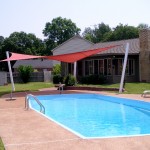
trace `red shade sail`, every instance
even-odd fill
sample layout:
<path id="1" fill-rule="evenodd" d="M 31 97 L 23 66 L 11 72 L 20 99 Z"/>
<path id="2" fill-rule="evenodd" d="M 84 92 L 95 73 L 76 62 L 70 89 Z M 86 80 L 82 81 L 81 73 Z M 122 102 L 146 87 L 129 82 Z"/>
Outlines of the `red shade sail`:
<path id="1" fill-rule="evenodd" d="M 11 51 L 12 56 L 11 54 L 10 58 L 2 60 L 0 62 L 4 61 L 8 61 L 19 60 L 31 59 L 36 58 L 42 58 L 46 56 L 40 56 L 28 55 L 24 54 L 12 53 Z"/>
<path id="2" fill-rule="evenodd" d="M 95 49 L 89 50 L 84 51 L 80 52 L 66 54 L 51 56 L 46 56 L 47 59 L 57 60 L 59 61 L 71 63 L 75 62 L 82 59 L 98 53 L 109 49 L 113 48 L 117 46 L 121 46 L 120 45 L 116 45 L 114 46 L 110 46 L 108 47 Z"/>

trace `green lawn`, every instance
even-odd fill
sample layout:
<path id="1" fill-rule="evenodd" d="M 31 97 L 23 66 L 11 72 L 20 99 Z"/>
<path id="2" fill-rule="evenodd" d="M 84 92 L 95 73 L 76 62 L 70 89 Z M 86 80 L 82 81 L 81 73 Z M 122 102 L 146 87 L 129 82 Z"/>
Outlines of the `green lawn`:
<path id="1" fill-rule="evenodd" d="M 145 90 L 150 90 L 150 83 L 126 83 L 125 86 L 125 92 L 123 93 L 130 94 L 140 94 Z M 119 88 L 120 86 L 120 84 L 105 84 L 103 85 L 77 85 L 80 86 L 92 86 L 97 87 L 112 88 Z"/>
<path id="2" fill-rule="evenodd" d="M 2 141 L 0 137 L 0 150 L 4 150 L 4 146 Z"/>
<path id="3" fill-rule="evenodd" d="M 126 92 L 124 93 L 133 94 L 139 94 L 143 93 L 144 90 L 150 90 L 150 83 L 127 83 L 125 86 Z"/>
<path id="4" fill-rule="evenodd" d="M 29 82 L 31 83 L 23 84 L 15 84 L 15 88 L 16 88 L 15 92 L 28 91 L 35 91 L 39 89 L 52 87 L 55 86 L 51 83 L 39 82 Z M 132 94 L 140 94 L 145 90 L 150 90 L 150 83 L 126 83 L 125 86 L 125 90 L 127 90 L 123 93 Z M 99 87 L 112 88 L 110 87 L 115 88 L 119 88 L 120 85 L 118 84 L 112 84 L 96 85 L 83 85 L 79 84 L 76 86 L 90 86 Z M 0 96 L 4 95 L 2 94 L 10 93 L 11 91 L 11 84 L 3 86 L 0 86 Z"/>
<path id="5" fill-rule="evenodd" d="M 37 91 L 39 89 L 45 88 L 49 88 L 55 86 L 51 83 L 41 82 L 31 82 L 26 84 L 20 83 L 21 84 L 17 83 L 15 85 L 15 92 L 30 91 Z M 7 84 L 9 85 L 1 86 L 0 87 L 0 96 L 4 95 L 4 94 L 12 92 L 11 91 L 11 84 Z"/>

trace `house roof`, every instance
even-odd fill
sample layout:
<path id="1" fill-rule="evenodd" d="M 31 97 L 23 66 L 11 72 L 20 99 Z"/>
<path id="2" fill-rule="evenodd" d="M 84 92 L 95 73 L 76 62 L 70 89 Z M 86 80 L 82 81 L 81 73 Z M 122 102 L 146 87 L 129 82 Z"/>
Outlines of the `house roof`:
<path id="1" fill-rule="evenodd" d="M 134 39 L 130 39 L 117 41 L 107 42 L 103 42 L 95 44 L 85 39 L 78 35 L 76 35 L 71 38 L 54 49 L 53 50 L 53 55 L 57 55 L 66 54 L 72 53 L 85 51 L 89 49 L 95 49 L 99 48 L 108 47 L 114 45 L 121 45 L 123 46 L 115 47 L 106 51 L 100 52 L 99 55 L 114 55 L 112 54 L 124 55 L 125 53 L 125 49 L 126 43 L 129 43 L 129 54 L 132 55 L 138 55 L 140 51 L 139 40 L 138 38 Z"/>
<path id="2" fill-rule="evenodd" d="M 52 68 L 53 66 L 53 61 L 52 60 L 42 59 L 30 59 L 28 60 L 20 60 L 16 61 L 16 62 L 13 67 L 13 68 L 17 68 L 21 65 L 29 66 L 29 65 L 33 67 L 34 68 L 38 68 L 36 69 L 40 68 L 44 68 L 42 69 L 47 68 Z"/>
<path id="3" fill-rule="evenodd" d="M 134 55 L 135 53 L 135 55 L 139 54 L 140 50 L 139 41 L 138 37 L 137 39 L 133 39 L 123 40 L 110 42 L 98 43 L 91 47 L 94 49 L 103 47 L 107 47 L 111 45 L 120 45 L 122 46 L 112 48 L 106 51 L 101 52 L 100 55 L 102 54 L 102 55 L 106 54 L 104 55 L 109 54 L 125 54 L 125 49 L 126 43 L 129 43 L 129 54 Z"/>
<path id="4" fill-rule="evenodd" d="M 95 44 L 83 38 L 79 35 L 76 35 L 74 36 L 68 40 L 63 43 L 52 50 L 53 51 L 53 55 L 57 55 L 66 54 L 78 52 L 83 51 L 88 49 Z"/>

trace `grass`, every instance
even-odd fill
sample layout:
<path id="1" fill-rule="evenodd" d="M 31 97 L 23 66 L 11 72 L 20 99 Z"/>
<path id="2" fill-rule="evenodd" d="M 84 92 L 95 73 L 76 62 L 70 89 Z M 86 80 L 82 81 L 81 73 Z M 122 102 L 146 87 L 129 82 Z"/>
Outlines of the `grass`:
<path id="1" fill-rule="evenodd" d="M 37 91 L 39 89 L 45 88 L 49 88 L 55 86 L 51 83 L 41 82 L 31 82 L 29 83 L 24 84 L 22 83 L 16 83 L 15 86 L 15 92 L 32 91 Z M 11 92 L 11 84 L 7 84 L 9 85 L 1 86 L 0 87 L 0 96 L 1 96 L 3 95 Z"/>
<path id="2" fill-rule="evenodd" d="M 150 83 L 126 83 L 125 86 L 125 92 L 123 93 L 128 94 L 139 94 L 143 93 L 144 90 L 150 90 Z M 86 84 L 82 85 L 77 85 L 80 86 L 87 86 L 91 87 L 92 86 L 96 87 L 109 88 L 118 88 L 119 90 L 120 84 L 118 83 L 116 84 L 111 84 L 97 85 L 84 85 Z"/>
<path id="3" fill-rule="evenodd" d="M 15 90 L 16 88 L 15 92 L 32 91 L 37 91 L 39 89 L 45 88 L 49 88 L 55 86 L 51 83 L 39 82 L 32 82 L 25 84 L 21 83 L 15 84 Z M 140 94 L 145 90 L 150 90 L 150 83 L 126 83 L 125 86 L 125 92 L 123 93 L 128 94 Z M 83 84 L 85 85 L 78 84 L 77 86 L 85 86 L 94 87 L 92 86 L 96 87 L 109 88 L 119 88 L 120 84 L 119 83 L 117 84 L 112 84 L 96 85 L 87 85 Z M 0 96 L 2 96 L 3 95 L 11 92 L 11 84 L 7 84 L 9 85 L 1 86 L 0 87 Z"/>
<path id="4" fill-rule="evenodd" d="M 139 94 L 143 93 L 144 90 L 150 90 L 150 83 L 126 83 L 125 86 L 125 90 L 127 90 L 123 93 L 134 94 Z"/>
<path id="5" fill-rule="evenodd" d="M 0 137 L 0 150 L 4 150 L 4 146 L 2 141 Z"/>

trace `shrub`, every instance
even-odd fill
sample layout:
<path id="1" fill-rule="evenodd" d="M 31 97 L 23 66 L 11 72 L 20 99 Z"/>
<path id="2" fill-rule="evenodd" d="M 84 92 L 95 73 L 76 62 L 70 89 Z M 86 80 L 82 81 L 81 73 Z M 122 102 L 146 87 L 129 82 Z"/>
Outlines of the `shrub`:
<path id="1" fill-rule="evenodd" d="M 57 75 L 61 74 L 61 65 L 60 64 L 56 64 L 53 68 L 53 75 Z"/>
<path id="2" fill-rule="evenodd" d="M 106 77 L 103 75 L 87 75 L 89 76 L 85 76 L 80 79 L 81 84 L 102 84 L 106 83 Z"/>
<path id="3" fill-rule="evenodd" d="M 31 76 L 31 74 L 33 71 L 33 70 L 32 66 L 26 66 L 20 65 L 18 68 L 18 72 L 19 70 L 20 77 L 24 83 L 30 82 L 29 81 Z"/>
<path id="4" fill-rule="evenodd" d="M 53 77 L 53 83 L 55 84 L 59 84 L 59 82 L 63 82 L 63 77 L 59 74 L 55 75 Z"/>
<path id="5" fill-rule="evenodd" d="M 76 84 L 76 79 L 73 75 L 69 74 L 70 75 L 66 76 L 65 81 L 64 81 L 66 86 L 72 86 Z"/>

